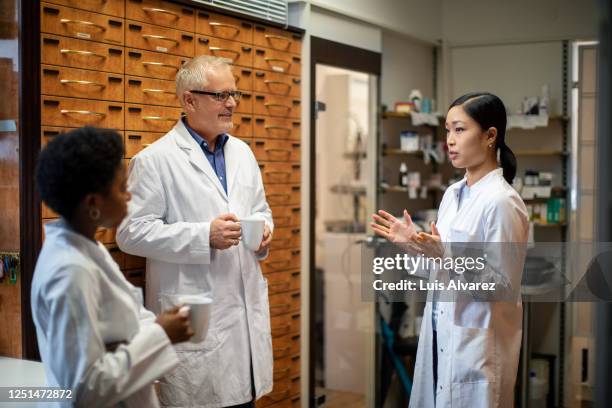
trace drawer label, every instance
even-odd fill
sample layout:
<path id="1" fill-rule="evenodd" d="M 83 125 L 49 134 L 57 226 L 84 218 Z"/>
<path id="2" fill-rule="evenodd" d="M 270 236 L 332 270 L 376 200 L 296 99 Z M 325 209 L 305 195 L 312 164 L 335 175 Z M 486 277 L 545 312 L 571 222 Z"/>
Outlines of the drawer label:
<path id="1" fill-rule="evenodd" d="M 88 33 L 78 32 L 77 31 L 76 35 L 78 38 L 87 39 L 91 39 L 91 34 Z"/>
<path id="2" fill-rule="evenodd" d="M 160 46 L 156 46 L 156 50 L 160 52 L 166 52 L 167 54 L 168 50 L 166 47 L 164 47 Z"/>
<path id="3" fill-rule="evenodd" d="M 286 70 L 282 67 L 276 66 L 272 66 L 272 70 L 276 72 L 284 73 L 285 71 Z"/>

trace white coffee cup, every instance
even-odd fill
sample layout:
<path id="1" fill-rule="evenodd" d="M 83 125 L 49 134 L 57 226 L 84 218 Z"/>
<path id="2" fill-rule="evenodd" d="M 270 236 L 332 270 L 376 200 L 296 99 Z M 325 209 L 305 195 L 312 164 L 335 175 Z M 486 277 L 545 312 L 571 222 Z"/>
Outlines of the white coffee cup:
<path id="1" fill-rule="evenodd" d="M 187 309 L 189 312 L 190 323 L 194 333 L 190 340 L 192 343 L 199 343 L 205 340 L 208 330 L 210 318 L 212 300 L 208 297 L 200 295 L 179 295 L 177 299 L 179 303 L 184 305 L 179 311 L 184 313 Z"/>
<path id="2" fill-rule="evenodd" d="M 242 232 L 242 241 L 247 248 L 253 251 L 258 250 L 260 245 L 263 238 L 264 231 L 265 221 L 259 218 L 247 218 L 240 219 L 241 228 Z"/>

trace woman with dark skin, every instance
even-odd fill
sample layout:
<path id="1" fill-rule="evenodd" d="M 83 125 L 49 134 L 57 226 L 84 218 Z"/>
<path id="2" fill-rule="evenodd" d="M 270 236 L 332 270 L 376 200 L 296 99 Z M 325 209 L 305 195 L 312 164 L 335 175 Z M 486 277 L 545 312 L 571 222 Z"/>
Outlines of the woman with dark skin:
<path id="1" fill-rule="evenodd" d="M 32 310 L 41 355 L 49 385 L 72 391 L 70 406 L 159 406 L 152 383 L 176 366 L 179 361 L 171 344 L 188 340 L 193 334 L 187 315 L 175 308 L 156 316 L 142 307 L 138 299 L 137 289 L 126 280 L 106 248 L 94 238 L 97 228 L 116 228 L 125 217 L 131 196 L 128 191 L 122 138 L 115 131 L 84 127 L 59 136 L 48 144 L 40 154 L 36 174 L 37 185 L 44 203 L 61 216 L 61 220 L 45 225 L 45 240 L 36 268 L 32 285 Z"/>

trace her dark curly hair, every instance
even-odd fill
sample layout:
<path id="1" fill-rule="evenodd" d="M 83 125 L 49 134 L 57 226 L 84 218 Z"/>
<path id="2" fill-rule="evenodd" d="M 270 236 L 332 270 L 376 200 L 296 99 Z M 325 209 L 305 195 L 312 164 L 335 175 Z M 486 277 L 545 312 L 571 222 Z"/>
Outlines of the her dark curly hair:
<path id="1" fill-rule="evenodd" d="M 124 150 L 122 137 L 114 130 L 97 128 L 88 126 L 70 131 L 54 138 L 41 152 L 37 161 L 36 174 L 36 183 L 42 199 L 48 207 L 66 219 L 71 219 L 79 205 L 87 194 L 94 193 L 107 194 L 117 173 L 121 166 Z"/>

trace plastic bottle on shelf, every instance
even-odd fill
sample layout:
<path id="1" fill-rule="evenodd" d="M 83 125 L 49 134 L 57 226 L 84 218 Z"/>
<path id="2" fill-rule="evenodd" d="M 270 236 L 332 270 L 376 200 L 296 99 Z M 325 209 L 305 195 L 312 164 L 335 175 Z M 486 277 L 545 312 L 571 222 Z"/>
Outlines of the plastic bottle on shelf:
<path id="1" fill-rule="evenodd" d="M 530 371 L 529 378 L 529 402 L 528 406 L 531 408 L 546 408 L 546 380 L 538 377 L 537 376 L 535 371 Z"/>
<path id="2" fill-rule="evenodd" d="M 403 187 L 407 187 L 408 185 L 408 168 L 405 162 L 402 162 L 400 166 L 399 173 L 399 185 Z"/>

